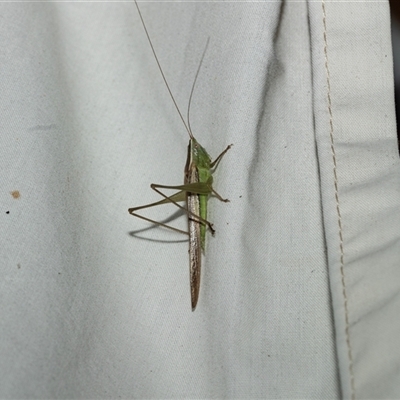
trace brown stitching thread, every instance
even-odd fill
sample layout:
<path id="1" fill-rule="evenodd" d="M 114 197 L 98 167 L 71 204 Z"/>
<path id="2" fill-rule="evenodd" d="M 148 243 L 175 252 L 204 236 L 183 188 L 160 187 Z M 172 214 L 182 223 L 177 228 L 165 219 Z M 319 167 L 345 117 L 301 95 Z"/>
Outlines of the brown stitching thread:
<path id="1" fill-rule="evenodd" d="M 348 349 L 349 368 L 351 388 L 351 399 L 355 400 L 355 387 L 353 367 L 353 360 L 349 329 L 349 321 L 348 300 L 345 280 L 344 267 L 344 257 L 343 234 L 342 223 L 338 190 L 337 166 L 337 162 L 335 149 L 333 119 L 330 80 L 330 73 L 328 64 L 327 37 L 326 17 L 325 0 L 322 0 L 323 21 L 324 33 L 323 31 L 324 43 L 325 66 L 327 78 L 327 88 L 328 90 L 327 95 L 329 115 L 330 133 L 331 148 L 333 163 L 333 170 L 335 194 L 336 208 L 338 219 L 340 250 L 340 269 L 344 303 L 346 329 L 345 327 L 346 342 Z"/>

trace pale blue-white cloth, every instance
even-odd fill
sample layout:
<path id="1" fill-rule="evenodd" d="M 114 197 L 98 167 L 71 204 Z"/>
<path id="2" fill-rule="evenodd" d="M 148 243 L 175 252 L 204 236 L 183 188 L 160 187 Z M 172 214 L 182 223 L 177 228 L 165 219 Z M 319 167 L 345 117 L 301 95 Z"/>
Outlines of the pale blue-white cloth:
<path id="1" fill-rule="evenodd" d="M 159 200 L 149 183 L 182 184 L 188 136 L 163 84 L 133 2 L 1 3 L 0 183 L 1 265 L 0 312 L 0 398 L 299 398 L 329 399 L 400 398 L 400 167 L 396 140 L 389 10 L 388 2 L 307 1 L 140 3 L 154 45 L 172 90 L 184 115 L 197 66 L 208 37 L 211 41 L 196 85 L 191 111 L 191 126 L 198 140 L 214 158 L 229 144 L 234 143 L 215 173 L 215 189 L 231 203 L 209 200 L 209 218 L 216 230 L 215 237 L 208 236 L 199 303 L 195 313 L 191 312 L 186 237 L 131 217 L 127 208 Z M 162 221 L 177 213 L 173 206 L 162 206 L 145 214 Z M 185 219 L 181 218 L 170 222 L 185 230 Z"/>

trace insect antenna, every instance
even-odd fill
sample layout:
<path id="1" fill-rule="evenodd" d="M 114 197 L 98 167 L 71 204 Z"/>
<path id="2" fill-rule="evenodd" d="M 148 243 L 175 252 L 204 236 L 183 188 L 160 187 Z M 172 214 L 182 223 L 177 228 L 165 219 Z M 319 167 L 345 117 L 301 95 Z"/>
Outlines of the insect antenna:
<path id="1" fill-rule="evenodd" d="M 197 71 L 195 77 L 191 90 L 191 92 L 189 98 L 187 113 L 187 117 L 188 127 L 191 134 L 192 132 L 192 131 L 190 123 L 190 109 L 194 90 L 199 73 L 208 47 L 210 39 L 210 37 L 208 37 L 205 48 L 202 55 Z"/>
<path id="2" fill-rule="evenodd" d="M 191 139 L 195 139 L 191 131 L 186 123 L 178 106 L 170 88 L 159 61 L 154 48 L 149 34 L 145 23 L 138 5 L 137 0 L 134 0 L 136 6 L 143 26 L 148 40 L 154 56 L 161 74 L 169 93 L 171 98 L 186 129 Z"/>

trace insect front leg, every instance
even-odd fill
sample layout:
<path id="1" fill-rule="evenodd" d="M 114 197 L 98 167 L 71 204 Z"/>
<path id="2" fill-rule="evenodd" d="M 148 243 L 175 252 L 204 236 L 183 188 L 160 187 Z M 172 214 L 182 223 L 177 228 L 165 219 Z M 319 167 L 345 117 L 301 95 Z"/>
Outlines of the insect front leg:
<path id="1" fill-rule="evenodd" d="M 210 164 L 210 167 L 216 169 L 220 162 L 222 158 L 226 153 L 233 145 L 233 144 L 229 145 L 228 145 L 226 149 Z"/>

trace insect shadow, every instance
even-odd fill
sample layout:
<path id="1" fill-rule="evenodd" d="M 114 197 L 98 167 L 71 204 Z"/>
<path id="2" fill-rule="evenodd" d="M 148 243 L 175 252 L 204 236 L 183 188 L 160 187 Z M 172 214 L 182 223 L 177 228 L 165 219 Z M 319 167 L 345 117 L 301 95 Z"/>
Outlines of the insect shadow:
<path id="1" fill-rule="evenodd" d="M 150 238 L 141 234 L 145 232 L 154 229 L 163 229 L 163 226 L 153 224 L 145 228 L 140 229 L 128 232 L 128 235 L 135 238 L 151 242 L 166 243 L 175 243 L 188 242 L 188 238 L 171 240 L 163 239 L 158 239 Z M 183 210 L 179 209 L 167 218 L 159 222 L 166 224 L 179 218 L 187 213 Z"/>

